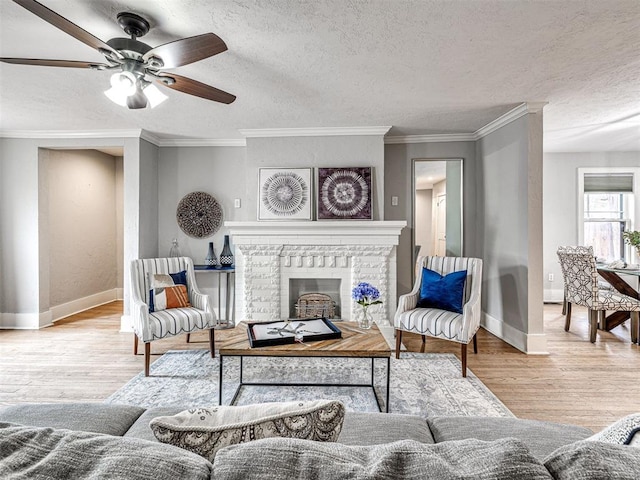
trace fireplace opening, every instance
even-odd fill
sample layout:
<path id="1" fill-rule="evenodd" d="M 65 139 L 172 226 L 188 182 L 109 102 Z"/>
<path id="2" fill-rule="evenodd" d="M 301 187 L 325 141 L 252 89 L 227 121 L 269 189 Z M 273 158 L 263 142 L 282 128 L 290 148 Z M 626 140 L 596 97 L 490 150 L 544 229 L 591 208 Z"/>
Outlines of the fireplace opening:
<path id="1" fill-rule="evenodd" d="M 341 309 L 341 297 L 340 293 L 341 283 L 341 279 L 327 278 L 291 278 L 289 281 L 289 318 L 306 318 L 318 316 L 325 316 L 329 318 L 340 319 L 342 314 Z"/>

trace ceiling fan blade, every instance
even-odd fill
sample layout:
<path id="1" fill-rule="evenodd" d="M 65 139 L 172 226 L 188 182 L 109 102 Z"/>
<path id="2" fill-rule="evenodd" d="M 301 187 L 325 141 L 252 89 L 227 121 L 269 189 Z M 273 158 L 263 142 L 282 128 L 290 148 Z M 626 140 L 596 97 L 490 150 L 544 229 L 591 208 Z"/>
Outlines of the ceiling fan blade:
<path id="1" fill-rule="evenodd" d="M 106 43 L 45 6 L 34 0 L 13 0 L 13 1 L 54 26 L 89 46 L 98 50 L 106 50 L 115 54 L 118 58 L 122 58 L 122 55 Z"/>
<path id="2" fill-rule="evenodd" d="M 213 33 L 207 33 L 200 35 L 186 38 L 167 43 L 156 47 L 147 52 L 143 57 L 144 62 L 153 57 L 157 57 L 161 59 L 163 63 L 162 68 L 173 68 L 195 62 L 223 52 L 227 50 L 227 46 L 223 40 Z"/>
<path id="3" fill-rule="evenodd" d="M 12 58 L 6 58 L 2 57 L 0 61 L 6 63 L 25 65 L 27 65 L 61 67 L 80 68 L 89 68 L 98 69 L 107 68 L 108 65 L 100 63 L 86 62 L 80 61 L 60 60 L 38 59 Z"/>
<path id="4" fill-rule="evenodd" d="M 229 104 L 233 102 L 236 98 L 236 96 L 189 78 L 170 73 L 172 74 L 165 74 L 158 75 L 159 83 L 169 88 L 206 99 L 222 103 Z M 171 84 L 165 83 L 162 78 L 173 79 L 174 83 Z"/>

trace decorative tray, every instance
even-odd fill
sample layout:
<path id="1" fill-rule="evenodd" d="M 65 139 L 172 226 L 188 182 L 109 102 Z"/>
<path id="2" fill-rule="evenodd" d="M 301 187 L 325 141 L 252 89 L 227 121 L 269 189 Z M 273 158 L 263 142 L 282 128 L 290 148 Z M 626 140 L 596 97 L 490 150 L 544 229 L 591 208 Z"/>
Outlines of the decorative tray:
<path id="1" fill-rule="evenodd" d="M 284 320 L 268 322 L 251 322 L 247 324 L 247 329 L 248 337 L 251 348 L 267 346 L 291 344 L 298 342 L 318 341 L 332 339 L 337 339 L 342 337 L 341 331 L 332 322 L 326 318 L 312 318 L 310 319 L 300 319 Z"/>

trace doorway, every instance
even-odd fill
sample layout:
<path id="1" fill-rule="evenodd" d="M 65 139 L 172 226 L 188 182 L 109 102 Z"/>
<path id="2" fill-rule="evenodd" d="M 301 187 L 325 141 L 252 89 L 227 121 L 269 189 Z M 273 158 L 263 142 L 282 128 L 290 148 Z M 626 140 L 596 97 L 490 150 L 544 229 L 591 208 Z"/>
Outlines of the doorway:
<path id="1" fill-rule="evenodd" d="M 121 148 L 116 151 L 105 152 L 92 149 L 41 149 L 39 156 L 42 237 L 47 253 L 43 258 L 43 270 L 48 272 L 48 293 L 44 293 L 53 322 L 97 305 L 123 299 L 124 281 L 123 238 L 124 234 L 123 209 L 123 153 Z"/>

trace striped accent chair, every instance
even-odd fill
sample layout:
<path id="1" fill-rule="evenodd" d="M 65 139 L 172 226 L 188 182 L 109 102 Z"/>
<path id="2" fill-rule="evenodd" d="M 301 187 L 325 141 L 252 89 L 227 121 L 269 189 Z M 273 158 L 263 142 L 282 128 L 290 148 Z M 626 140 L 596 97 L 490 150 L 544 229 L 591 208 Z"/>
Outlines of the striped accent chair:
<path id="1" fill-rule="evenodd" d="M 187 257 L 174 257 L 170 258 L 137 259 L 131 262 L 131 314 L 133 322 L 134 336 L 134 355 L 138 350 L 138 339 L 143 340 L 145 347 L 145 376 L 149 376 L 150 350 L 150 343 L 155 340 L 186 333 L 188 342 L 190 333 L 201 330 L 209 330 L 209 344 L 211 356 L 214 357 L 214 327 L 216 320 L 210 297 L 201 293 L 197 287 L 192 260 Z M 176 273 L 186 271 L 188 297 L 191 307 L 181 308 L 174 308 L 153 312 L 149 312 L 149 303 L 151 279 L 152 274 L 165 274 Z"/>
<path id="2" fill-rule="evenodd" d="M 423 347 L 427 336 L 453 341 L 461 344 L 462 370 L 462 376 L 466 378 L 467 370 L 467 346 L 473 339 L 474 353 L 477 353 L 476 333 L 480 325 L 481 305 L 482 260 L 477 258 L 420 256 L 417 260 L 416 267 L 415 283 L 412 291 L 399 297 L 398 306 L 394 319 L 394 324 L 396 339 L 396 358 L 399 358 L 403 331 L 418 333 L 422 335 Z M 423 267 L 434 271 L 443 276 L 453 272 L 467 270 L 463 302 L 463 314 L 432 308 L 417 308 L 421 288 Z"/>

